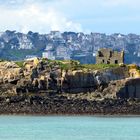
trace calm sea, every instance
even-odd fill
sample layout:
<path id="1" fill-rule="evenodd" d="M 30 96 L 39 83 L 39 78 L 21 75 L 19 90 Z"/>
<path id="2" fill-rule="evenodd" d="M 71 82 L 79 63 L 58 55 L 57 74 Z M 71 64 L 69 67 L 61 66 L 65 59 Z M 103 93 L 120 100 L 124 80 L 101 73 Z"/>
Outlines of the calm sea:
<path id="1" fill-rule="evenodd" d="M 0 116 L 0 140 L 140 140 L 140 118 L 138 117 L 122 117 L 118 118 L 112 117 L 84 117 L 86 116 L 78 117 L 68 117 L 64 116 L 60 117 L 56 116 L 55 117 L 49 116 L 50 117 L 30 116 Z"/>

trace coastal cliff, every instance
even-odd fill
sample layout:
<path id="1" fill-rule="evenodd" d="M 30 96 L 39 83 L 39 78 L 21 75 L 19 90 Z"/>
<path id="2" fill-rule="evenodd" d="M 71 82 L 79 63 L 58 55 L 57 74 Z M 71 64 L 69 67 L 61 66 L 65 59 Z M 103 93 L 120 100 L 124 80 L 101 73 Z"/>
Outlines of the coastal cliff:
<path id="1" fill-rule="evenodd" d="M 4 61 L 0 62 L 0 114 L 11 114 L 15 113 L 28 114 L 99 114 L 140 114 L 139 108 L 140 108 L 140 91 L 139 87 L 140 83 L 140 78 L 130 78 L 130 68 L 125 65 L 82 65 L 75 61 L 52 61 L 45 59 L 38 59 L 22 62 L 12 62 Z"/>

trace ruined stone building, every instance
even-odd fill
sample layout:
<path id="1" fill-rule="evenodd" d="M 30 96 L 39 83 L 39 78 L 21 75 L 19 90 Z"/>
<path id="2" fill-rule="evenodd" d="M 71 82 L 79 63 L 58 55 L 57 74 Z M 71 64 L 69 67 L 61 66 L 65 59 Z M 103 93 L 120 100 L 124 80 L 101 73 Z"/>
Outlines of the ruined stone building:
<path id="1" fill-rule="evenodd" d="M 117 51 L 113 51 L 112 49 L 108 48 L 104 48 L 100 49 L 97 53 L 96 58 L 96 64 L 117 64 L 124 63 L 124 51 L 119 52 Z"/>

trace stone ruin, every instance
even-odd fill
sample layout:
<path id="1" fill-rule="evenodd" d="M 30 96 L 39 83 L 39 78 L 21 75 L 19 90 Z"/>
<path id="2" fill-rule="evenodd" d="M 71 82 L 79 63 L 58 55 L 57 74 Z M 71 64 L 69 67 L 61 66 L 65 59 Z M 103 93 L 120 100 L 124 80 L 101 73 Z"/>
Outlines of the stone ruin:
<path id="1" fill-rule="evenodd" d="M 112 49 L 108 48 L 104 48 L 100 49 L 97 53 L 96 58 L 96 64 L 123 64 L 124 62 L 124 51 L 119 52 L 117 51 L 113 51 Z"/>

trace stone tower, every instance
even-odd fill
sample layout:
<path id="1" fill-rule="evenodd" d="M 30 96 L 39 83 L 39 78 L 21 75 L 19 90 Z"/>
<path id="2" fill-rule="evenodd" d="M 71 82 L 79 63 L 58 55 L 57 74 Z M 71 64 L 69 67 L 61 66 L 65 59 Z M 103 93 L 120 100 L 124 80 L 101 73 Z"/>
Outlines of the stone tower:
<path id="1" fill-rule="evenodd" d="M 124 63 L 124 51 L 119 52 L 117 51 L 113 51 L 112 49 L 108 48 L 103 48 L 99 50 L 96 55 L 96 64 L 117 64 Z"/>

